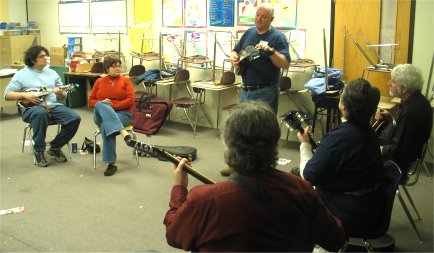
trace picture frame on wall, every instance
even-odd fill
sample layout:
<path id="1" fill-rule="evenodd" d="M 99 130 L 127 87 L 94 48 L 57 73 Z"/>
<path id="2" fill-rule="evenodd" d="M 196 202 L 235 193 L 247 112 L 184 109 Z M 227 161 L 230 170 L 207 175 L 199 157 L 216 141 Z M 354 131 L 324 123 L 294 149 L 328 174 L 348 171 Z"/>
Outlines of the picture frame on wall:
<path id="1" fill-rule="evenodd" d="M 297 10 L 298 0 L 270 0 L 269 2 L 273 5 L 274 9 L 274 19 L 272 23 L 274 27 L 285 29 L 295 29 L 297 24 Z M 265 1 L 261 0 L 238 0 L 238 26 L 254 26 L 256 11 L 258 6 Z"/>
<path id="2" fill-rule="evenodd" d="M 207 1 L 201 0 L 188 0 L 184 1 L 185 7 L 184 9 L 185 13 L 184 23 L 184 27 L 189 28 L 203 28 L 207 27 Z"/>
<path id="3" fill-rule="evenodd" d="M 182 0 L 162 0 L 162 21 L 163 27 L 183 27 L 183 11 L 179 11 L 184 9 L 184 1 Z"/>

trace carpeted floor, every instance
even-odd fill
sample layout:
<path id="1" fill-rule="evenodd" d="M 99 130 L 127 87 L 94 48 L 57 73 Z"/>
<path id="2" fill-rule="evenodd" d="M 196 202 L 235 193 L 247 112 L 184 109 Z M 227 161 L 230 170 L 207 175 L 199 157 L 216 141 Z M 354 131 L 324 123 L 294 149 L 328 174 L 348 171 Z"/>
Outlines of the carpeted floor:
<path id="1" fill-rule="evenodd" d="M 21 141 L 25 125 L 15 113 L 6 111 L 1 115 L 0 126 L 0 163 L 1 167 L 0 182 L 0 209 L 26 206 L 26 212 L 0 216 L 0 252 L 141 252 L 146 251 L 181 252 L 167 245 L 165 238 L 165 228 L 162 222 L 167 209 L 171 185 L 171 164 L 151 157 L 141 157 L 138 168 L 133 153 L 118 137 L 118 171 L 113 177 L 104 177 L 105 166 L 101 162 L 100 153 L 97 158 L 97 170 L 93 170 L 92 155 L 76 153 L 65 165 L 48 158 L 50 165 L 46 169 L 33 166 L 32 153 L 28 146 L 21 155 Z M 150 144 L 172 146 L 192 146 L 198 148 L 198 159 L 192 163 L 194 167 L 215 181 L 226 180 L 218 172 L 225 167 L 223 160 L 224 148 L 217 129 L 198 127 L 198 135 L 194 140 L 192 131 L 189 125 L 171 122 L 166 122 L 158 134 L 151 137 L 139 134 L 138 139 Z M 420 244 L 398 201 L 395 202 L 389 234 L 395 238 L 396 242 L 395 252 L 433 252 L 433 182 L 423 171 L 419 183 L 409 188 L 422 219 L 416 222 L 426 244 Z M 92 111 L 86 108 L 75 109 L 82 116 L 82 123 L 76 137 L 72 140 L 80 147 L 84 137 L 92 138 L 95 128 L 92 119 Z M 280 145 L 280 157 L 293 161 L 286 165 L 279 165 L 278 168 L 287 171 L 290 167 L 297 166 L 299 159 L 298 142 L 281 140 Z M 52 138 L 57 128 L 51 126 L 47 138 Z M 201 183 L 190 176 L 190 187 Z"/>

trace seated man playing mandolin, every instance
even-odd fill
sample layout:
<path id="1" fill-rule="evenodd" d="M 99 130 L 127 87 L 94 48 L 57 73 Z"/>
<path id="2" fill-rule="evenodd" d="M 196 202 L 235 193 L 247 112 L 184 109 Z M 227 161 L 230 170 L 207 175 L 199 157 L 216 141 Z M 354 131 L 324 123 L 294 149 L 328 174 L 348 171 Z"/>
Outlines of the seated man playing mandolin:
<path id="1" fill-rule="evenodd" d="M 7 100 L 18 100 L 17 106 L 19 105 L 23 121 L 30 124 L 33 130 L 33 148 L 36 165 L 40 167 L 47 167 L 48 163 L 45 156 L 46 142 L 45 143 L 46 131 L 51 121 L 61 125 L 61 130 L 50 143 L 50 149 L 46 152 L 49 156 L 54 157 L 57 162 L 66 162 L 67 160 L 61 149 L 66 144 L 71 140 L 77 131 L 81 120 L 80 116 L 75 112 L 69 108 L 63 105 L 60 101 L 66 99 L 66 91 L 70 86 L 63 86 L 61 79 L 55 71 L 49 68 L 48 63 L 49 51 L 44 47 L 37 45 L 31 47 L 25 52 L 24 59 L 26 67 L 16 73 L 4 91 L 4 98 Z"/>

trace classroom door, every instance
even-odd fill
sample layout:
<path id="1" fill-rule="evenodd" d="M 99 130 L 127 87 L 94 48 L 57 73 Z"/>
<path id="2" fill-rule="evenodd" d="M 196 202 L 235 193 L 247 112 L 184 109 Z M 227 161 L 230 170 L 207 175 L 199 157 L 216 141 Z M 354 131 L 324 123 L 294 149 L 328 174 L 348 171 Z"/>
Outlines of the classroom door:
<path id="1" fill-rule="evenodd" d="M 351 36 L 356 40 L 368 57 L 377 64 L 377 58 L 374 52 L 368 47 L 363 35 L 367 38 L 371 44 L 380 44 L 380 37 L 384 30 L 381 26 L 382 16 L 389 14 L 384 12 L 389 10 L 382 5 L 382 0 L 354 0 L 350 1 L 346 0 L 334 0 L 334 27 L 332 67 L 343 69 L 343 75 L 346 82 L 367 74 L 367 67 L 371 65 L 364 55 L 354 42 Z M 411 61 L 411 46 L 410 39 L 412 36 L 410 26 L 411 17 L 414 15 L 414 7 L 411 0 L 396 0 L 396 15 L 395 20 L 394 43 L 398 44 L 393 50 L 393 58 L 395 64 L 406 63 Z M 382 96 L 388 96 L 388 88 L 387 83 L 390 78 L 390 72 L 384 71 L 370 71 L 368 79 L 371 84 L 379 88 Z M 378 55 L 380 47 L 376 48 Z"/>

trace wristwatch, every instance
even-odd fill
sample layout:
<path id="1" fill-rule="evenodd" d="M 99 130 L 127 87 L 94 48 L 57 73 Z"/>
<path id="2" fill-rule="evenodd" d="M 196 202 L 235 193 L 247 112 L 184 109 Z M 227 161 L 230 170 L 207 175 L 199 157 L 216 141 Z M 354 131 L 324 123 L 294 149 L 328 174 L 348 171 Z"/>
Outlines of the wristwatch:
<path id="1" fill-rule="evenodd" d="M 275 54 L 275 49 L 273 48 L 269 51 L 267 51 L 267 55 L 271 56 L 271 55 Z"/>

